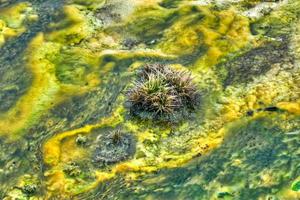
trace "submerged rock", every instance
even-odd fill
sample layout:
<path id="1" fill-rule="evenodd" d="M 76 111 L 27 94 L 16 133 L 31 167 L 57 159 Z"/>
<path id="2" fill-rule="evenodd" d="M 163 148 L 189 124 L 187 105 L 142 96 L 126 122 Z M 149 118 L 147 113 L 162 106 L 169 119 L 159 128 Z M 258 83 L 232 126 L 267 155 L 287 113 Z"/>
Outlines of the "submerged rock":
<path id="1" fill-rule="evenodd" d="M 33 184 L 28 184 L 26 185 L 22 188 L 22 190 L 23 192 L 28 195 L 34 195 L 32 194 L 36 193 L 37 189 L 37 186 Z"/>
<path id="2" fill-rule="evenodd" d="M 243 83 L 247 83 L 253 81 L 253 79 L 259 77 L 257 76 L 262 76 L 271 69 L 273 65 L 278 63 L 293 62 L 293 56 L 289 54 L 289 42 L 288 38 L 282 38 L 282 41 L 270 42 L 264 45 L 257 48 L 251 49 L 251 50 L 228 61 L 223 64 L 219 65 L 218 69 L 225 70 L 225 76 L 223 84 L 226 87 L 230 85 Z"/>
<path id="3" fill-rule="evenodd" d="M 128 133 L 124 133 L 119 129 L 111 131 L 105 133 L 97 138 L 96 144 L 96 148 L 93 156 L 93 160 L 96 164 L 97 165 L 102 166 L 112 164 L 123 161 L 130 158 L 135 152 L 135 140 L 132 135 Z"/>

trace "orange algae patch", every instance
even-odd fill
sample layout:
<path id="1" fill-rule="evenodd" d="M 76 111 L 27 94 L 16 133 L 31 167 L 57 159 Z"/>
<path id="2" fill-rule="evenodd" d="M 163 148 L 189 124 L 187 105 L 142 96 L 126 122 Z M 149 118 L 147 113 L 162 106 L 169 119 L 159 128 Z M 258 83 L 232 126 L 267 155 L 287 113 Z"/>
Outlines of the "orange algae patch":
<path id="1" fill-rule="evenodd" d="M 67 163 L 80 158 L 88 156 L 88 152 L 87 152 L 82 148 L 77 148 L 76 140 L 75 137 L 70 137 L 63 141 L 61 143 L 60 147 L 61 157 L 60 155 L 61 160 L 63 163 Z M 70 153 L 71 152 L 73 153 Z"/>
<path id="2" fill-rule="evenodd" d="M 50 166 L 54 166 L 58 164 L 60 160 L 61 154 L 61 149 L 60 144 L 61 146 L 61 141 L 65 138 L 73 136 L 79 134 L 86 134 L 90 132 L 92 128 L 94 128 L 98 126 L 96 125 L 87 125 L 85 127 L 71 131 L 65 132 L 61 134 L 55 136 L 50 139 L 44 144 L 43 149 L 43 153 L 44 157 L 43 157 L 45 164 L 49 165 Z"/>

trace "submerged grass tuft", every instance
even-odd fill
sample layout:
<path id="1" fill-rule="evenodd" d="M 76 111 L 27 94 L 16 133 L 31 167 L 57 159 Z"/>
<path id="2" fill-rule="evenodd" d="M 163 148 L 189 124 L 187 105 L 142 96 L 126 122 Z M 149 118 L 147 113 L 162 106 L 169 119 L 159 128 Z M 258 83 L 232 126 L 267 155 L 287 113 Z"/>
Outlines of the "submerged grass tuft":
<path id="1" fill-rule="evenodd" d="M 138 79 L 134 82 L 132 87 L 127 92 L 127 106 L 132 114 L 141 118 L 161 120 L 164 121 L 171 121 L 186 116 L 186 114 L 194 110 L 199 104 L 200 95 L 191 75 L 188 71 L 175 70 L 166 65 L 158 64 L 146 64 L 142 69 L 138 71 Z"/>

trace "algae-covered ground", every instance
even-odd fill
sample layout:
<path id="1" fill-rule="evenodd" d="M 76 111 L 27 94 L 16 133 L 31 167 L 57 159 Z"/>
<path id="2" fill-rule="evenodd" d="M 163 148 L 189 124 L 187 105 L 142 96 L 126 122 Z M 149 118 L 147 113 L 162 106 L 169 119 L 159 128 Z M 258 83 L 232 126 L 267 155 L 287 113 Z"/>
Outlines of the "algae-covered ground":
<path id="1" fill-rule="evenodd" d="M 73 199 L 96 200 L 100 199 L 207 200 L 225 199 L 234 200 L 300 200 L 300 0 L 71 0 L 0 0 L 0 200 L 69 200 Z M 199 94 L 198 106 L 171 120 L 163 120 L 153 117 L 139 117 L 147 114 L 133 115 L 128 106 L 128 91 L 136 85 L 142 68 L 148 65 L 167 66 L 173 70 L 184 71 L 189 73 Z"/>

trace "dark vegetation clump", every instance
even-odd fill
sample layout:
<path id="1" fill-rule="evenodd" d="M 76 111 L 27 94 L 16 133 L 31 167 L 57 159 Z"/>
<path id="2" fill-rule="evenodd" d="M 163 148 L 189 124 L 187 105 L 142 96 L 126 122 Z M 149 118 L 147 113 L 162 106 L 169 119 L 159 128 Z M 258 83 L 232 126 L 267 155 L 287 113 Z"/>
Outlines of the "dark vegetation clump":
<path id="1" fill-rule="evenodd" d="M 199 104 L 200 96 L 199 90 L 197 89 L 190 72 L 183 70 L 175 70 L 166 65 L 158 64 L 147 64 L 138 71 L 138 77 L 131 88 L 126 92 L 127 98 L 127 102 L 126 106 L 130 109 L 130 113 L 143 119 L 152 119 L 166 121 L 170 121 L 177 120 L 189 115 L 190 112 L 195 110 Z"/>
<path id="2" fill-rule="evenodd" d="M 121 130 L 119 129 L 115 129 L 117 130 L 110 131 L 102 135 L 98 138 L 94 155 L 94 163 L 96 163 L 99 167 L 108 165 L 116 163 L 123 161 L 127 159 L 133 155 L 135 151 L 135 141 L 132 135 L 127 133 L 125 133 Z"/>

